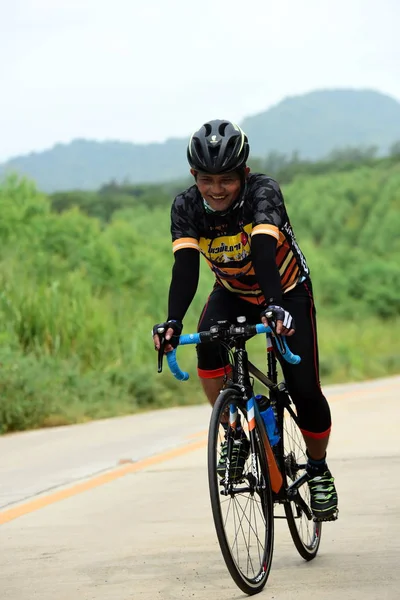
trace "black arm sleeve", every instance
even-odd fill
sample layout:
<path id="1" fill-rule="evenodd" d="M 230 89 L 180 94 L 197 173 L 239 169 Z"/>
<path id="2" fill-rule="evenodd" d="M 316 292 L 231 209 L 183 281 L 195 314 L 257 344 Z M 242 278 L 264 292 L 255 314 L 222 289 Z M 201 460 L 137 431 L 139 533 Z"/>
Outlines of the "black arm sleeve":
<path id="1" fill-rule="evenodd" d="M 191 248 L 183 248 L 175 252 L 175 260 L 172 272 L 172 278 L 170 286 L 168 304 L 168 320 L 173 319 L 182 322 L 185 315 L 195 295 L 198 285 L 200 266 L 200 256 L 198 250 Z"/>
<path id="2" fill-rule="evenodd" d="M 276 262 L 276 250 L 277 240 L 273 236 L 266 234 L 257 234 L 252 237 L 251 246 L 252 261 L 257 279 L 266 301 L 266 307 L 270 304 L 280 305 L 282 301 L 282 291 L 280 274 Z"/>

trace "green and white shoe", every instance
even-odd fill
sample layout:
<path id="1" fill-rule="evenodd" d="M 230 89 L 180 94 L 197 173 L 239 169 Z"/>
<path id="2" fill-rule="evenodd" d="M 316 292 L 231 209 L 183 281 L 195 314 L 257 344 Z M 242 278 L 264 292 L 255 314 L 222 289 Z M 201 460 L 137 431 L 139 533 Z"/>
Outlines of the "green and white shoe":
<path id="1" fill-rule="evenodd" d="M 316 521 L 332 521 L 337 519 L 338 515 L 338 498 L 332 475 L 328 469 L 325 472 L 314 476 L 308 481 L 311 499 L 311 508 Z"/>
<path id="2" fill-rule="evenodd" d="M 232 454 L 230 464 L 229 474 L 232 481 L 237 481 L 242 478 L 245 464 L 249 455 L 250 447 L 250 443 L 246 436 L 233 441 Z M 220 452 L 220 456 L 217 467 L 217 472 L 220 477 L 224 478 L 226 473 L 227 453 L 227 440 L 221 443 Z"/>

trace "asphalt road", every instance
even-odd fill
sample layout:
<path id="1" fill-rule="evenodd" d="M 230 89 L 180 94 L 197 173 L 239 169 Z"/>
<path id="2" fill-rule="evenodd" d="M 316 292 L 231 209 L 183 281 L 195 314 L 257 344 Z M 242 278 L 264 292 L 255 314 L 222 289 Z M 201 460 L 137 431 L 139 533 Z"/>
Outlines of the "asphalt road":
<path id="1" fill-rule="evenodd" d="M 236 599 L 245 597 L 230 578 L 216 540 L 208 495 L 206 464 L 206 439 L 210 408 L 205 405 L 162 411 L 69 427 L 16 434 L 0 438 L 0 600 L 104 600 Z M 319 556 L 308 564 L 297 555 L 284 520 L 276 523 L 275 552 L 270 578 L 260 598 L 283 600 L 305 600 L 316 596 L 320 600 L 396 600 L 400 599 L 400 454 L 399 427 L 400 377 L 326 388 L 333 416 L 334 426 L 329 452 L 329 465 L 336 479 L 340 502 L 339 521 L 325 525 Z"/>

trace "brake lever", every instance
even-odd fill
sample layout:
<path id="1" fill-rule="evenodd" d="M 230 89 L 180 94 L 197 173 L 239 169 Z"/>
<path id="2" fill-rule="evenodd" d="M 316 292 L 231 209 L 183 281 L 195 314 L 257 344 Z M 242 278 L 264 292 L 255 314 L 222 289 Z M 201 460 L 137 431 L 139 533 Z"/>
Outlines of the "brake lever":
<path id="1" fill-rule="evenodd" d="M 272 310 L 265 314 L 265 315 L 268 321 L 268 325 L 269 325 L 271 329 L 280 353 L 283 355 L 287 352 L 286 351 L 285 346 L 282 340 L 280 335 L 276 333 L 276 323 L 272 316 L 274 316 Z"/>
<path id="2" fill-rule="evenodd" d="M 158 373 L 162 372 L 163 365 L 164 351 L 166 343 L 165 336 L 165 329 L 164 327 L 160 327 L 158 328 L 157 329 L 157 335 L 159 336 L 160 342 L 160 347 L 158 351 Z"/>

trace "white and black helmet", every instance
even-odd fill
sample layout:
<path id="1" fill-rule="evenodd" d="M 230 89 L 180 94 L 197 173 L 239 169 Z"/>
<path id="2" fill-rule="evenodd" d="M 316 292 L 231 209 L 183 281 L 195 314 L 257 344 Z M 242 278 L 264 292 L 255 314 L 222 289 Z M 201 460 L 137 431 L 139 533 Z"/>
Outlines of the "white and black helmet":
<path id="1" fill-rule="evenodd" d="M 247 137 L 239 126 L 227 120 L 213 120 L 206 123 L 197 131 L 191 136 L 187 150 L 187 156 L 190 166 L 197 171 L 200 171 L 212 174 L 219 174 L 244 168 L 249 154 L 249 146 Z"/>

